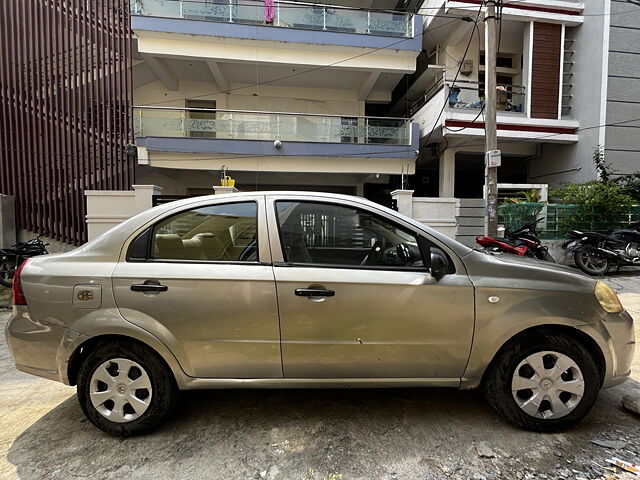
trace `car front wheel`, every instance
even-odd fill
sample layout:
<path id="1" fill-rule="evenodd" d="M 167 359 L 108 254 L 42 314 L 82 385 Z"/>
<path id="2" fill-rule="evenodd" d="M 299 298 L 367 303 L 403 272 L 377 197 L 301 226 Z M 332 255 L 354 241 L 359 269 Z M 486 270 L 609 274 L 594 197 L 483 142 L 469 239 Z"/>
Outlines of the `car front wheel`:
<path id="1" fill-rule="evenodd" d="M 79 371 L 77 390 L 80 405 L 87 418 L 97 427 L 110 434 L 121 436 L 140 434 L 157 426 L 169 416 L 177 400 L 178 390 L 171 371 L 159 355 L 146 347 L 136 343 L 124 343 L 108 342 L 100 344 L 86 357 Z"/>
<path id="2" fill-rule="evenodd" d="M 581 343 L 566 335 L 548 332 L 532 332 L 508 344 L 498 355 L 485 376 L 483 383 L 483 392 L 487 400 L 494 409 L 509 422 L 526 429 L 541 432 L 556 431 L 566 428 L 584 417 L 594 404 L 601 386 L 599 371 L 591 354 Z"/>

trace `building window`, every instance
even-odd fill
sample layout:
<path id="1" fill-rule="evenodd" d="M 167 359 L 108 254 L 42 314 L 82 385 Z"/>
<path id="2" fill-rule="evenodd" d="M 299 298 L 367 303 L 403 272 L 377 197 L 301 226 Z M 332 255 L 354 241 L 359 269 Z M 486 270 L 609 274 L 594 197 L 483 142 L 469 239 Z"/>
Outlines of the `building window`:
<path id="1" fill-rule="evenodd" d="M 187 115 L 185 129 L 190 137 L 216 138 L 216 111 L 187 110 Z M 216 100 L 186 100 L 185 105 L 187 109 L 203 109 L 216 110 Z"/>

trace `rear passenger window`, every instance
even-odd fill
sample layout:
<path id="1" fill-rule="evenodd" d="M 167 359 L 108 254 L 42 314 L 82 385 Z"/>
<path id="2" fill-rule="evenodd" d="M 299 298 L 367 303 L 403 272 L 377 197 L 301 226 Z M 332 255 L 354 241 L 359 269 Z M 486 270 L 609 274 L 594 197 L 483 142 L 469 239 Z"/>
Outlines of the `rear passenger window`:
<path id="1" fill-rule="evenodd" d="M 254 262 L 258 261 L 257 250 L 257 206 L 255 202 L 243 202 L 203 207 L 179 213 L 155 225 L 152 238 L 151 255 L 153 259 L 204 261 L 241 261 Z"/>

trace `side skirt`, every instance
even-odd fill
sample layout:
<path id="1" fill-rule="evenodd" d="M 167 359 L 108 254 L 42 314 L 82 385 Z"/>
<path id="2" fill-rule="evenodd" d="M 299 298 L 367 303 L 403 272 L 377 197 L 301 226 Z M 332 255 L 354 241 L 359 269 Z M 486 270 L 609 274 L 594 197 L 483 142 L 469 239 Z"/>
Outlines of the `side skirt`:
<path id="1" fill-rule="evenodd" d="M 286 378 L 260 379 L 215 379 L 192 378 L 181 381 L 179 386 L 181 390 L 202 389 L 263 389 L 326 388 L 394 388 L 417 387 L 443 387 L 460 388 L 460 378 L 437 378 L 433 379 L 415 378 L 340 378 L 318 379 Z"/>

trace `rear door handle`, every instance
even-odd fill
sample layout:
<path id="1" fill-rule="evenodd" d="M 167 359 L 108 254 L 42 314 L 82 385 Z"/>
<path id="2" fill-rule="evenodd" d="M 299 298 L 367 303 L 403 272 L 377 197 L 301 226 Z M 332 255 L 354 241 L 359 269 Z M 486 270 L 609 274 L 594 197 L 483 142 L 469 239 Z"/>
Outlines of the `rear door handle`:
<path id="1" fill-rule="evenodd" d="M 295 295 L 305 297 L 312 297 L 323 296 L 330 297 L 335 296 L 335 291 L 326 289 L 299 288 L 295 290 Z"/>
<path id="2" fill-rule="evenodd" d="M 168 290 L 168 286 L 164 285 L 156 284 L 131 284 L 131 290 L 137 292 L 164 292 Z"/>

